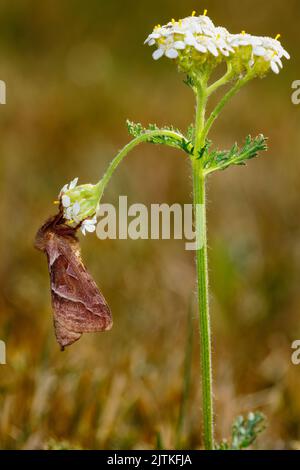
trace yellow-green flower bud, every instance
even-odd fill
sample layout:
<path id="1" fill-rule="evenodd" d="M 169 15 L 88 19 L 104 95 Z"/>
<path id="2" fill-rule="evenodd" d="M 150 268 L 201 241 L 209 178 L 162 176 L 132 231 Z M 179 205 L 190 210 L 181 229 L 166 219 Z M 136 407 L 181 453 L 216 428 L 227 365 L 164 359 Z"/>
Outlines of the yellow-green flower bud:
<path id="1" fill-rule="evenodd" d="M 91 232 L 95 231 L 95 225 L 97 221 L 96 214 L 99 203 L 99 185 L 86 184 L 77 186 L 78 178 L 76 178 L 70 183 L 65 185 L 60 192 L 59 197 L 60 202 L 63 209 L 64 217 L 68 225 L 75 226 L 81 224 L 81 229 L 84 235 L 86 231 Z"/>

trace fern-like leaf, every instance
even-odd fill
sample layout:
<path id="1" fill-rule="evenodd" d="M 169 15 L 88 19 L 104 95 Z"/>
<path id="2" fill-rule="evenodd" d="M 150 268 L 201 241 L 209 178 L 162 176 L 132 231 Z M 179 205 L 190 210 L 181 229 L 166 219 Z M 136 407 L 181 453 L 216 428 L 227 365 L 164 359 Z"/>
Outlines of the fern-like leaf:
<path id="1" fill-rule="evenodd" d="M 142 135 L 153 132 L 154 131 L 159 133 L 156 136 L 150 135 L 149 136 L 148 142 L 155 144 L 161 144 L 166 145 L 183 150 L 190 155 L 193 149 L 193 144 L 177 129 L 172 126 L 168 127 L 159 128 L 156 124 L 149 124 L 147 128 L 143 127 L 141 123 L 135 123 L 127 120 L 127 127 L 129 134 L 136 138 Z M 177 135 L 176 136 L 166 135 L 164 133 L 165 131 L 169 131 Z M 161 131 L 161 134 L 158 132 Z"/>
<path id="2" fill-rule="evenodd" d="M 203 159 L 203 166 L 207 173 L 219 170 L 223 170 L 232 165 L 245 165 L 247 161 L 258 156 L 259 152 L 267 150 L 267 140 L 262 134 L 253 139 L 249 134 L 246 139 L 244 146 L 240 150 L 236 142 L 230 150 L 224 151 L 215 150 L 211 152 L 208 151 L 211 144 L 208 140 L 203 150 L 202 148 L 203 154 L 198 157 Z"/>
<path id="3" fill-rule="evenodd" d="M 258 412 L 250 412 L 247 417 L 239 416 L 235 421 L 232 427 L 232 431 L 231 442 L 225 440 L 215 447 L 218 450 L 241 450 L 249 448 L 255 441 L 260 433 L 265 429 L 265 417 L 262 413 Z"/>

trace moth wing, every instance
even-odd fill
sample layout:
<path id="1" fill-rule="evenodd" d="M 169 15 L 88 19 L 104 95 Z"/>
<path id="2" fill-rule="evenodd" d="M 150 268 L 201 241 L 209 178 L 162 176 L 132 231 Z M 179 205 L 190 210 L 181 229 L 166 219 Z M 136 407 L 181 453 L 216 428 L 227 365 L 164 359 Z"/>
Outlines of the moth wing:
<path id="1" fill-rule="evenodd" d="M 54 325 L 55 335 L 58 342 L 60 346 L 62 351 L 63 351 L 65 347 L 70 345 L 77 341 L 81 337 L 82 333 L 80 333 L 74 332 L 69 329 L 68 329 L 61 323 L 57 320 L 55 314 L 54 317 Z"/>
<path id="2" fill-rule="evenodd" d="M 56 336 L 58 341 L 62 348 L 73 343 L 80 338 L 82 333 L 106 331 L 112 327 L 112 318 L 110 310 L 104 298 L 92 277 L 86 269 L 81 259 L 79 247 L 76 241 L 70 241 L 59 235 L 52 232 L 46 247 L 50 274 L 52 303 L 54 314 L 54 321 Z"/>

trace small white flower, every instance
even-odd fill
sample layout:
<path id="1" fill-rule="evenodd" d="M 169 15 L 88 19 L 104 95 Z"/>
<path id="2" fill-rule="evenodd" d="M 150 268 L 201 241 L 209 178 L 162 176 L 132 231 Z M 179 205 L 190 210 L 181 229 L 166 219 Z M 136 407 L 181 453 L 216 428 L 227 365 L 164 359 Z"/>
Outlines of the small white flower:
<path id="1" fill-rule="evenodd" d="M 279 73 L 281 68 L 283 68 L 282 58 L 290 59 L 290 56 L 287 51 L 283 48 L 281 44 L 277 39 L 273 39 L 265 36 L 262 40 L 262 45 L 266 52 L 264 56 L 263 56 L 265 60 L 270 62 L 270 66 L 273 72 L 277 74 Z"/>
<path id="2" fill-rule="evenodd" d="M 175 60 L 188 47 L 192 47 L 201 54 L 211 54 L 215 57 L 218 57 L 220 52 L 224 56 L 228 57 L 234 50 L 227 40 L 229 34 L 226 29 L 220 27 L 216 28 L 208 16 L 203 15 L 201 16 L 191 16 L 178 21 L 173 20 L 166 25 L 156 27 L 153 32 L 148 37 L 145 42 L 150 46 L 157 44 L 158 48 L 153 52 L 153 59 L 157 60 L 164 56 Z"/>
<path id="3" fill-rule="evenodd" d="M 151 33 L 144 42 L 144 44 L 149 44 L 150 46 L 154 44 L 156 39 L 158 39 L 162 36 L 158 33 Z"/>
<path id="4" fill-rule="evenodd" d="M 177 21 L 173 20 L 162 27 L 159 24 L 144 42 L 150 46 L 156 45 L 157 47 L 153 54 L 153 59 L 157 60 L 164 56 L 171 59 L 183 58 L 188 60 L 180 62 L 180 66 L 187 67 L 188 73 L 193 67 L 193 61 L 195 58 L 197 64 L 197 58 L 191 52 L 191 47 L 204 56 L 204 61 L 223 56 L 223 60 L 230 61 L 232 56 L 236 54 L 242 65 L 253 67 L 258 66 L 255 70 L 258 75 L 265 73 L 269 65 L 273 72 L 278 73 L 282 67 L 282 57 L 289 59 L 290 57 L 277 39 L 255 36 L 243 32 L 239 34 L 230 34 L 224 27 L 215 27 L 210 18 L 206 16 L 206 11 L 203 15 L 197 16 L 193 11 L 193 15 Z M 250 48 L 251 56 L 243 54 L 243 48 Z M 265 68 L 263 62 L 258 59 L 261 58 L 268 64 Z M 221 61 L 216 59 L 215 63 L 216 65 Z"/>
<path id="5" fill-rule="evenodd" d="M 230 44 L 234 47 L 245 46 L 250 46 L 254 47 L 263 45 L 262 44 L 262 39 L 256 36 L 251 35 L 244 32 L 243 33 L 237 34 L 233 34 L 229 35 L 228 39 Z"/>
<path id="6" fill-rule="evenodd" d="M 283 66 L 282 61 L 282 57 L 288 58 L 289 60 L 290 56 L 287 51 L 283 48 L 281 44 L 277 39 L 273 39 L 268 37 L 262 37 L 254 36 L 244 33 L 234 35 L 230 35 L 229 40 L 230 44 L 234 47 L 237 48 L 245 46 L 252 46 L 252 58 L 250 62 L 251 67 L 255 65 L 255 57 L 262 57 L 265 61 L 270 63 L 270 67 L 274 73 L 278 74 Z"/>
<path id="7" fill-rule="evenodd" d="M 92 219 L 88 219 L 84 220 L 81 226 L 81 230 L 84 236 L 85 234 L 86 236 L 86 232 L 90 232 L 91 233 L 95 231 L 96 229 L 96 227 L 97 219 L 95 215 Z"/>
<path id="8" fill-rule="evenodd" d="M 164 42 L 160 44 L 159 43 L 159 47 L 153 54 L 153 58 L 154 60 L 158 60 L 160 58 L 164 55 L 168 58 L 172 59 L 176 59 L 178 57 L 178 53 L 177 48 L 180 49 L 182 44 L 181 45 L 181 41 L 174 41 L 172 37 L 168 36 L 169 37 L 164 38 Z"/>

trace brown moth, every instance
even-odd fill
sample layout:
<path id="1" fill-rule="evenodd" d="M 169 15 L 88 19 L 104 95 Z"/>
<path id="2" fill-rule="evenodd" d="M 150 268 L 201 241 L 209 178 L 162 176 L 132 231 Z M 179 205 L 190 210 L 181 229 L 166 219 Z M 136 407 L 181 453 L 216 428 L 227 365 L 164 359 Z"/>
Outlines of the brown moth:
<path id="1" fill-rule="evenodd" d="M 54 316 L 54 327 L 57 340 L 62 350 L 76 341 L 81 337 L 82 333 L 106 331 L 112 328 L 112 318 L 110 310 L 104 298 L 93 279 L 86 269 L 81 259 L 80 246 L 75 234 L 78 227 L 74 228 L 65 225 L 62 210 L 58 214 L 51 218 L 38 230 L 35 241 L 35 247 L 47 254 L 50 279 L 51 293 Z"/>

